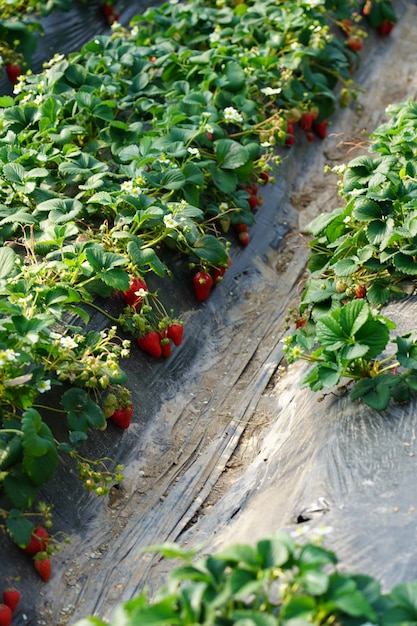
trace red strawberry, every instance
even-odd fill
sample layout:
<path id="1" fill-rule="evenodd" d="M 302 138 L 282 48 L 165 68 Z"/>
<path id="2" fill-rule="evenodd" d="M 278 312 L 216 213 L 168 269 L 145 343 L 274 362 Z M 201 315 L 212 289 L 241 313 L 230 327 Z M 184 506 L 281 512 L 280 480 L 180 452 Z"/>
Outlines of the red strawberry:
<path id="1" fill-rule="evenodd" d="M 327 134 L 327 124 L 328 124 L 327 120 L 324 120 L 320 122 L 316 122 L 314 125 L 314 129 L 316 133 L 319 137 L 320 138 L 324 140 L 326 138 Z"/>
<path id="2" fill-rule="evenodd" d="M 258 196 L 251 194 L 248 200 L 250 207 L 252 211 L 256 209 L 258 205 Z"/>
<path id="3" fill-rule="evenodd" d="M 4 604 L 8 606 L 12 612 L 16 609 L 19 603 L 20 599 L 20 592 L 15 588 L 10 587 L 4 590 L 2 595 Z"/>
<path id="4" fill-rule="evenodd" d="M 139 310 L 141 306 L 145 291 L 147 294 L 147 286 L 145 282 L 140 278 L 134 277 L 136 278 L 131 278 L 129 288 L 128 290 L 123 292 L 125 299 L 126 304 L 132 307 L 136 310 Z"/>
<path id="5" fill-rule="evenodd" d="M 46 552 L 39 552 L 34 558 L 34 565 L 36 570 L 44 582 L 48 582 L 51 576 L 51 564 L 49 556 Z"/>
<path id="6" fill-rule="evenodd" d="M 207 139 L 210 141 L 212 141 L 213 137 L 213 133 L 209 132 L 207 134 Z"/>
<path id="7" fill-rule="evenodd" d="M 213 280 L 211 276 L 208 272 L 202 270 L 196 273 L 193 278 L 193 282 L 194 292 L 196 297 L 198 301 L 204 301 L 208 297 L 210 292 L 213 285 Z"/>
<path id="8" fill-rule="evenodd" d="M 313 117 L 313 121 L 314 121 L 318 118 L 320 114 L 320 110 L 319 107 L 315 106 L 314 106 L 312 107 L 311 107 L 310 111 Z"/>
<path id="9" fill-rule="evenodd" d="M 111 13 L 111 14 L 107 16 L 107 21 L 110 26 L 119 20 L 120 16 L 120 14 L 118 13 Z"/>
<path id="10" fill-rule="evenodd" d="M 286 132 L 287 132 L 286 143 L 287 146 L 292 146 L 294 142 L 295 138 L 294 135 L 294 126 L 292 122 L 288 122 Z"/>
<path id="11" fill-rule="evenodd" d="M 297 319 L 295 323 L 295 329 L 305 327 L 306 325 L 307 320 L 305 318 L 301 318 L 301 317 Z"/>
<path id="12" fill-rule="evenodd" d="M 367 291 L 366 287 L 363 285 L 357 285 L 355 288 L 355 294 L 356 298 L 360 299 L 365 298 Z"/>
<path id="13" fill-rule="evenodd" d="M 238 237 L 240 242 L 243 246 L 247 246 L 248 245 L 250 240 L 250 236 L 248 232 L 242 232 L 238 234 Z"/>
<path id="14" fill-rule="evenodd" d="M 8 78 L 11 84 L 16 84 L 18 79 L 18 76 L 21 74 L 22 70 L 20 65 L 18 64 L 10 63 L 5 65 L 5 70 Z"/>
<path id="15" fill-rule="evenodd" d="M 352 31 L 352 26 L 353 26 L 351 21 L 347 19 L 342 19 L 341 23 L 341 27 L 342 31 L 346 34 L 347 37 L 349 37 Z"/>
<path id="16" fill-rule="evenodd" d="M 355 52 L 356 52 L 360 51 L 363 47 L 363 39 L 360 37 L 354 36 L 347 38 L 346 44 L 349 48 L 351 50 Z"/>
<path id="17" fill-rule="evenodd" d="M 378 27 L 378 31 L 380 35 L 384 36 L 388 36 L 392 31 L 395 25 L 395 23 L 388 20 L 384 20 Z"/>
<path id="18" fill-rule="evenodd" d="M 269 182 L 270 176 L 270 174 L 268 172 L 264 171 L 265 172 L 261 172 L 259 176 L 263 180 L 265 184 Z"/>
<path id="19" fill-rule="evenodd" d="M 167 335 L 167 331 L 163 331 L 160 335 L 161 354 L 164 358 L 168 358 L 171 354 L 171 342 Z"/>
<path id="20" fill-rule="evenodd" d="M 160 334 L 156 331 L 150 331 L 143 336 L 136 339 L 136 343 L 138 346 L 140 348 L 151 356 L 155 358 L 159 358 L 162 353 L 160 342 Z"/>
<path id="21" fill-rule="evenodd" d="M 236 223 L 234 227 L 237 233 L 246 232 L 248 231 L 248 225 L 245 223 Z"/>
<path id="22" fill-rule="evenodd" d="M 212 272 L 213 282 L 215 285 L 222 281 L 224 275 L 226 271 L 226 267 L 215 267 Z"/>
<path id="23" fill-rule="evenodd" d="M 129 406 L 120 408 L 115 411 L 109 418 L 118 426 L 123 429 L 127 429 L 130 425 L 133 412 L 133 406 L 131 403 Z"/>
<path id="24" fill-rule="evenodd" d="M 311 130 L 313 122 L 313 116 L 311 112 L 307 111 L 302 116 L 299 122 L 299 124 L 302 130 L 306 131 L 306 132 Z"/>
<path id="25" fill-rule="evenodd" d="M 314 140 L 314 133 L 312 132 L 308 132 L 307 134 L 306 132 L 306 137 L 309 142 L 310 140 L 310 142 Z"/>
<path id="26" fill-rule="evenodd" d="M 29 542 L 27 546 L 23 548 L 24 552 L 30 555 L 34 555 L 40 552 L 45 551 L 48 543 L 49 535 L 48 531 L 44 528 L 40 526 L 36 526 L 33 531 Z"/>
<path id="27" fill-rule="evenodd" d="M 4 604 L 0 604 L 0 626 L 10 626 L 12 622 L 12 611 L 8 605 Z"/>
<path id="28" fill-rule="evenodd" d="M 177 322 L 170 324 L 167 328 L 167 335 L 173 342 L 175 346 L 177 346 L 181 345 L 183 337 L 183 324 L 178 322 Z"/>
<path id="29" fill-rule="evenodd" d="M 101 7 L 104 15 L 108 17 L 114 13 L 114 4 L 109 4 L 106 2 L 104 2 Z"/>

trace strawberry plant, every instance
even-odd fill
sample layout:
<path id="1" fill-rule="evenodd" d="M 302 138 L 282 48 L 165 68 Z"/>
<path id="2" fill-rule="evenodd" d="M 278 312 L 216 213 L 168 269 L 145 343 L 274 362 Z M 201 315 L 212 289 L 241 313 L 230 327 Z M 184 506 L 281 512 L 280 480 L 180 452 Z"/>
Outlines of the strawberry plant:
<path id="1" fill-rule="evenodd" d="M 340 193 L 345 205 L 314 219 L 308 229 L 312 237 L 309 264 L 310 273 L 296 319 L 303 318 L 304 323 L 285 339 L 285 349 L 289 362 L 302 357 L 313 364 L 303 383 L 316 391 L 337 386 L 342 379 L 346 379 L 352 399 L 360 399 L 377 410 L 385 409 L 391 399 L 404 403 L 417 388 L 417 336 L 414 330 L 392 339 L 391 334 L 396 325 L 383 314 L 383 307 L 390 299 L 406 297 L 408 284 L 417 274 L 415 259 L 416 255 L 415 227 L 417 207 L 414 158 L 417 108 L 413 100 L 390 108 L 391 120 L 376 130 L 371 137 L 370 150 L 375 156 L 366 155 L 355 158 L 345 167 L 336 169 L 341 177 Z M 396 351 L 388 350 L 390 340 L 396 344 Z"/>
<path id="2" fill-rule="evenodd" d="M 173 569 L 153 600 L 146 591 L 117 607 L 110 623 L 94 616 L 77 621 L 75 626 L 115 626 L 122 623 L 128 626 L 145 623 L 186 625 L 191 624 L 259 624 L 271 626 L 283 626 L 289 623 L 360 625 L 364 623 L 381 626 L 388 623 L 399 626 L 406 620 L 411 623 L 416 619 L 417 586 L 415 582 L 398 584 L 389 592 L 382 592 L 380 583 L 371 576 L 343 571 L 339 566 L 337 555 L 323 546 L 322 535 L 329 531 L 325 527 L 306 529 L 311 539 L 303 541 L 282 531 L 253 545 L 242 543 L 228 546 L 219 552 L 196 560 L 194 552 L 185 550 L 175 544 L 165 544 L 149 548 L 167 558 L 176 558 L 180 564 Z"/>

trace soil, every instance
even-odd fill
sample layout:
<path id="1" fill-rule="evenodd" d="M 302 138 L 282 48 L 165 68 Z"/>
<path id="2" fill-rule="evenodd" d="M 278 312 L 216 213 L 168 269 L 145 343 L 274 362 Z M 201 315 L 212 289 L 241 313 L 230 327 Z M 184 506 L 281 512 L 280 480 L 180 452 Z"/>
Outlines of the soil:
<path id="1" fill-rule="evenodd" d="M 165 364 L 156 364 L 139 354 L 127 367 L 138 415 L 128 432 L 110 429 L 96 445 L 98 454 L 108 455 L 125 464 L 125 480 L 103 500 L 96 501 L 73 486 L 73 468 L 67 467 L 56 485 L 45 496 L 58 501 L 55 524 L 70 534 L 71 543 L 54 557 L 52 579 L 46 586 L 27 574 L 27 563 L 15 561 L 26 589 L 16 624 L 64 626 L 93 613 L 107 620 L 118 603 L 136 595 L 146 585 L 152 594 L 174 564 L 142 550 L 147 546 L 173 540 L 192 548 L 217 549 L 233 540 L 252 541 L 280 528 L 292 528 L 300 520 L 313 520 L 331 511 L 337 529 L 333 540 L 347 566 L 356 564 L 349 549 L 356 540 L 362 568 L 372 571 L 373 562 L 365 547 L 373 531 L 371 514 L 360 529 L 345 520 L 367 516 L 366 498 L 346 501 L 346 489 L 355 482 L 353 469 L 341 489 L 331 492 L 328 484 L 336 485 L 334 465 L 348 466 L 352 456 L 337 441 L 351 439 L 359 449 L 358 435 L 352 424 L 362 431 L 370 412 L 353 409 L 344 397 L 329 396 L 321 402 L 310 392 L 299 388 L 304 366 L 297 364 L 287 369 L 280 342 L 287 331 L 288 312 L 298 303 L 306 271 L 308 240 L 304 229 L 314 216 L 338 206 L 337 176 L 324 173 L 324 166 L 344 163 L 367 149 L 369 133 L 387 119 L 386 106 L 417 96 L 417 76 L 415 72 L 417 5 L 398 4 L 400 20 L 389 39 L 371 33 L 355 78 L 361 88 L 356 101 L 335 115 L 327 140 L 309 143 L 300 136 L 276 176 L 276 183 L 263 188 L 264 205 L 259 210 L 248 248 L 233 248 L 233 264 L 208 301 L 196 306 L 187 280 L 180 276 L 175 284 L 186 321 L 184 343 Z M 401 429 L 401 453 L 414 453 L 413 430 Z M 378 461 L 356 484 L 367 485 L 378 480 Z M 390 487 L 394 499 L 401 494 L 396 478 Z M 379 501 L 372 501 L 375 510 L 391 520 L 390 514 L 381 512 Z M 407 516 L 412 516 L 414 492 L 407 505 Z M 396 576 L 403 577 L 409 573 L 397 568 Z M 370 449 L 362 451 L 369 463 Z M 338 422 L 333 418 L 338 414 L 346 416 Z M 398 553 L 398 546 L 392 545 L 392 554 Z M 395 579 L 386 575 L 387 585 Z"/>

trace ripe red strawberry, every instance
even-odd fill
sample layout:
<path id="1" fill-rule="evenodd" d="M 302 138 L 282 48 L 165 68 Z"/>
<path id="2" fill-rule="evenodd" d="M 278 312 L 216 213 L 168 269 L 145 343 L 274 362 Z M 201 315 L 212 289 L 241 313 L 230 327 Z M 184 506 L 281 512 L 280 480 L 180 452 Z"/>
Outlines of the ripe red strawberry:
<path id="1" fill-rule="evenodd" d="M 107 17 L 107 21 L 110 26 L 119 20 L 120 16 L 120 14 L 118 13 L 112 13 L 108 16 Z"/>
<path id="2" fill-rule="evenodd" d="M 307 110 L 302 116 L 299 122 L 301 129 L 307 132 L 311 130 L 313 122 L 313 116 L 311 112 Z"/>
<path id="3" fill-rule="evenodd" d="M 109 4 L 111 3 L 104 2 L 101 7 L 104 15 L 108 17 L 114 13 L 114 4 Z"/>
<path id="4" fill-rule="evenodd" d="M 306 132 L 306 137 L 309 142 L 313 141 L 315 136 L 313 132 L 308 132 L 307 134 Z"/>
<path id="5" fill-rule="evenodd" d="M 34 565 L 36 570 L 44 582 L 48 582 L 51 576 L 51 564 L 49 556 L 46 552 L 41 552 L 34 556 Z"/>
<path id="6" fill-rule="evenodd" d="M 265 184 L 269 182 L 270 176 L 269 172 L 264 171 L 260 173 L 259 177 L 263 180 Z"/>
<path id="7" fill-rule="evenodd" d="M 11 84 L 16 84 L 18 79 L 18 76 L 21 74 L 22 70 L 21 66 L 18 64 L 10 63 L 5 65 L 5 70 L 8 78 Z"/>
<path id="8" fill-rule="evenodd" d="M 160 342 L 161 348 L 161 354 L 164 358 L 168 358 L 171 354 L 171 342 L 167 335 L 166 336 L 166 331 L 163 331 L 163 333 L 161 333 L 161 338 Z"/>
<path id="9" fill-rule="evenodd" d="M 12 622 L 12 611 L 8 605 L 4 604 L 0 604 L 0 626 L 10 626 Z"/>
<path id="10" fill-rule="evenodd" d="M 238 223 L 234 225 L 235 230 L 237 233 L 246 232 L 248 231 L 248 226 L 247 224 L 242 222 L 243 223 Z"/>
<path id="11" fill-rule="evenodd" d="M 327 134 L 327 124 L 328 124 L 327 120 L 324 120 L 320 122 L 316 122 L 314 125 L 314 129 L 319 138 L 323 139 L 324 140 L 326 138 Z"/>
<path id="12" fill-rule="evenodd" d="M 384 20 L 378 27 L 377 29 L 379 34 L 383 36 L 388 36 L 392 31 L 395 25 L 395 23 L 388 20 Z"/>
<path id="13" fill-rule="evenodd" d="M 19 603 L 20 599 L 20 592 L 15 588 L 9 587 L 3 591 L 2 595 L 4 604 L 10 608 L 12 612 L 16 609 Z"/>
<path id="14" fill-rule="evenodd" d="M 292 122 L 288 122 L 286 131 L 287 135 L 286 140 L 286 145 L 288 146 L 292 146 L 295 140 L 294 133 L 294 126 Z"/>
<path id="15" fill-rule="evenodd" d="M 342 18 L 340 27 L 347 37 L 349 37 L 352 31 L 352 26 L 353 26 L 351 21 L 347 19 L 343 19 Z"/>
<path id="16" fill-rule="evenodd" d="M 226 271 L 226 267 L 217 267 L 213 269 L 212 274 L 213 281 L 214 285 L 215 285 L 222 281 L 224 275 Z"/>
<path id="17" fill-rule="evenodd" d="M 129 290 L 123 292 L 124 297 L 127 305 L 132 307 L 136 310 L 139 310 L 143 301 L 144 293 L 147 293 L 147 286 L 145 282 L 140 278 L 135 277 L 130 280 Z"/>
<path id="18" fill-rule="evenodd" d="M 355 294 L 356 298 L 360 299 L 365 298 L 367 291 L 366 287 L 363 285 L 357 285 L 355 288 Z"/>
<path id="19" fill-rule="evenodd" d="M 242 232 L 238 234 L 239 242 L 240 240 L 241 245 L 246 246 L 248 245 L 250 240 L 250 236 L 248 232 Z"/>
<path id="20" fill-rule="evenodd" d="M 40 526 L 36 526 L 33 531 L 29 542 L 26 547 L 22 548 L 24 552 L 30 555 L 36 555 L 37 553 L 45 551 L 48 543 L 49 538 L 49 534 L 47 530 Z"/>
<path id="21" fill-rule="evenodd" d="M 307 320 L 305 318 L 301 318 L 301 317 L 297 319 L 295 323 L 295 327 L 296 329 L 301 328 L 306 326 L 306 324 Z"/>
<path id="22" fill-rule="evenodd" d="M 347 39 L 346 44 L 349 48 L 351 50 L 355 52 L 356 52 L 360 51 L 363 47 L 363 40 L 361 37 L 353 36 L 352 36 Z"/>
<path id="23" fill-rule="evenodd" d="M 173 342 L 175 346 L 177 346 L 181 345 L 183 338 L 183 324 L 178 322 L 177 322 L 170 324 L 167 328 L 167 335 Z"/>
<path id="24" fill-rule="evenodd" d="M 211 276 L 208 272 L 201 270 L 194 275 L 193 280 L 194 293 L 198 301 L 204 301 L 208 297 L 210 292 L 213 285 L 213 280 Z"/>
<path id="25" fill-rule="evenodd" d="M 248 201 L 251 209 L 253 211 L 257 208 L 258 204 L 258 196 L 253 194 L 249 197 Z"/>
<path id="26" fill-rule="evenodd" d="M 155 358 L 159 358 L 162 353 L 160 342 L 160 334 L 156 331 L 150 331 L 143 336 L 137 338 L 136 343 L 138 346 L 140 348 L 151 356 Z"/>
<path id="27" fill-rule="evenodd" d="M 209 132 L 207 132 L 207 136 L 206 134 L 208 140 L 211 141 L 212 141 L 213 137 L 213 133 Z"/>
<path id="28" fill-rule="evenodd" d="M 126 407 L 118 408 L 109 418 L 118 426 L 123 429 L 127 429 L 130 425 L 133 412 L 133 405 L 131 404 Z"/>

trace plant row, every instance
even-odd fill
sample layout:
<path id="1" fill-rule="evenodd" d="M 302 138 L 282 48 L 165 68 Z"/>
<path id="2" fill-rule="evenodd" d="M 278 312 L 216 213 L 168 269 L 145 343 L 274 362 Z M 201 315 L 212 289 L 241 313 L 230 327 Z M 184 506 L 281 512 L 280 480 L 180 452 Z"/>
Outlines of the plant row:
<path id="1" fill-rule="evenodd" d="M 269 174 L 295 140 L 310 140 L 309 134 L 325 138 L 327 121 L 340 101 L 344 107 L 355 92 L 351 74 L 360 57 L 350 44 L 353 33 L 362 34 L 359 15 L 348 2 L 276 5 L 272 0 L 219 7 L 198 0 L 185 4 L 169 3 L 133 18 L 131 31 L 115 25 L 112 36 L 98 36 L 68 58 L 56 54 L 40 74 L 19 76 L 13 97 L 0 97 L 0 353 L 1 365 L 0 388 L 1 424 L 0 475 L 6 527 L 16 543 L 24 548 L 30 540 L 35 524 L 21 513 L 34 505 L 39 488 L 53 476 L 61 453 L 72 455 L 86 486 L 98 494 L 105 493 L 111 481 L 120 479 L 120 469 L 85 461 L 78 452 L 91 430 L 104 429 L 109 416 L 122 428 L 128 428 L 133 410 L 120 360 L 129 357 L 131 338 L 153 357 L 168 356 L 172 345 L 181 345 L 183 323 L 164 304 L 178 258 L 190 269 L 190 282 L 198 301 L 204 301 L 231 263 L 230 252 L 234 237 L 246 246 L 260 200 L 258 187 L 271 179 Z M 110 319 L 109 329 L 89 331 L 90 314 L 98 309 Z M 65 424 L 67 434 L 63 441 L 57 439 L 56 428 Z"/>
<path id="2" fill-rule="evenodd" d="M 110 622 L 92 616 L 76 622 L 76 626 L 134 626 L 138 624 L 189 626 L 196 624 L 270 626 L 290 626 L 294 624 L 313 624 L 319 626 L 324 624 L 398 626 L 416 621 L 417 586 L 415 582 L 398 584 L 391 591 L 383 593 L 378 580 L 368 575 L 342 571 L 335 553 L 322 546 L 321 535 L 330 529 L 318 527 L 309 541 L 303 542 L 284 532 L 257 542 L 254 546 L 242 543 L 228 546 L 220 552 L 194 561 L 192 552 L 184 550 L 172 543 L 148 549 L 161 552 L 164 557 L 177 559 L 182 563 L 172 570 L 163 586 L 158 589 L 154 598 L 150 598 L 146 590 L 136 597 L 117 606 Z"/>
<path id="3" fill-rule="evenodd" d="M 417 336 L 415 328 L 393 338 L 395 323 L 384 314 L 383 306 L 393 299 L 404 298 L 414 290 L 417 271 L 417 171 L 415 157 L 417 145 L 417 102 L 410 101 L 388 107 L 390 120 L 378 128 L 370 138 L 369 153 L 354 159 L 345 166 L 334 168 L 340 178 L 339 191 L 343 204 L 329 213 L 320 215 L 307 228 L 312 237 L 308 276 L 299 309 L 294 315 L 296 330 L 285 339 L 285 350 L 289 361 L 300 358 L 312 364 L 303 383 L 315 391 L 343 384 L 349 387 L 352 400 L 361 399 L 374 409 L 384 410 L 392 399 L 405 403 L 417 389 Z"/>

